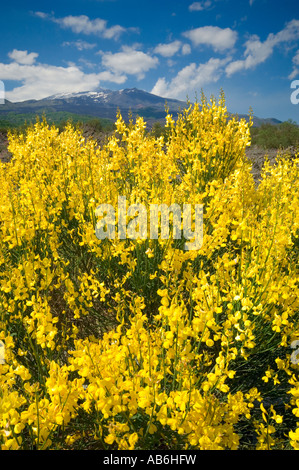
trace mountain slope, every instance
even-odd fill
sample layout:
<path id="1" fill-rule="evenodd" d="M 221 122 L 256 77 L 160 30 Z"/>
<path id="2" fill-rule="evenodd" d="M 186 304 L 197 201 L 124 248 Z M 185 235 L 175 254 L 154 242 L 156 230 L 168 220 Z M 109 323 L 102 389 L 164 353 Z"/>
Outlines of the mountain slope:
<path id="1" fill-rule="evenodd" d="M 40 100 L 30 100 L 17 103 L 13 103 L 6 101 L 4 106 L 0 106 L 0 119 L 4 118 L 7 113 L 35 113 L 39 115 L 49 112 L 66 112 L 110 119 L 115 121 L 118 109 L 126 121 L 130 113 L 134 119 L 138 115 L 144 117 L 149 125 L 158 120 L 164 120 L 166 115 L 166 105 L 170 112 L 176 117 L 178 112 L 182 111 L 186 106 L 186 102 L 173 99 L 167 99 L 139 89 L 126 89 L 115 91 L 101 88 L 93 92 L 65 93 L 56 94 Z M 254 125 L 258 126 L 265 122 L 269 122 L 277 125 L 280 121 L 273 119 L 263 119 L 253 116 Z M 239 115 L 239 118 L 244 117 L 248 119 L 247 115 Z"/>
<path id="2" fill-rule="evenodd" d="M 170 112 L 176 114 L 186 106 L 186 103 L 176 100 L 167 100 L 163 98 L 141 90 L 134 89 L 114 91 L 101 89 L 95 92 L 70 93 L 54 95 L 41 100 L 32 100 L 16 103 L 6 102 L 6 105 L 0 107 L 0 117 L 9 112 L 22 113 L 36 112 L 38 114 L 49 111 L 62 111 L 97 117 L 108 118 L 114 121 L 119 109 L 125 120 L 131 111 L 134 118 L 137 114 L 153 121 L 160 119 L 164 119 L 166 114 L 165 107 L 167 102 Z"/>

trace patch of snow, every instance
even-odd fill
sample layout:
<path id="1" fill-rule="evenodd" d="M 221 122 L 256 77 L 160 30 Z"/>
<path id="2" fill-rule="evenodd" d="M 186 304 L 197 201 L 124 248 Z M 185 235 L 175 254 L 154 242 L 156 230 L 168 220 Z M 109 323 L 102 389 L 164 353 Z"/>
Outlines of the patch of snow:
<path id="1" fill-rule="evenodd" d="M 87 96 L 85 97 L 96 98 L 101 98 L 106 99 L 108 95 L 108 93 L 103 91 L 86 91 L 82 92 L 67 92 L 55 94 L 50 96 L 44 99 L 50 100 L 55 99 L 62 99 L 77 98 Z"/>

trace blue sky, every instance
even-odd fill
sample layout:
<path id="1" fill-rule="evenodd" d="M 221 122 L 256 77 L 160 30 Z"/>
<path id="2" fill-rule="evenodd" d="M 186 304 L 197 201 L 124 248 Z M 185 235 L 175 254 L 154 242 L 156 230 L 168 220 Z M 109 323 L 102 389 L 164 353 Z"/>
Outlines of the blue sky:
<path id="1" fill-rule="evenodd" d="M 203 91 L 208 97 L 212 94 L 218 97 L 221 87 L 224 91 L 229 111 L 236 113 L 248 113 L 251 106 L 255 115 L 299 122 L 299 106 L 291 103 L 291 83 L 299 78 L 299 5 L 297 1 L 253 0 L 204 0 L 196 2 L 185 0 L 153 0 L 149 1 L 125 0 L 71 0 L 31 1 L 11 0 L 1 4 L 0 80 L 4 82 L 7 99 L 14 102 L 42 98 L 56 93 L 82 91 L 93 91 L 99 88 L 119 89 L 136 87 L 165 97 L 192 100 Z"/>

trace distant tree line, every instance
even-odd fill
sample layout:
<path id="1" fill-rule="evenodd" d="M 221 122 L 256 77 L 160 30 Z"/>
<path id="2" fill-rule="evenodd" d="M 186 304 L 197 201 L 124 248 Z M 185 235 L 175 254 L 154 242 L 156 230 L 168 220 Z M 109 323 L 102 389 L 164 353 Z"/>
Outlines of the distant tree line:
<path id="1" fill-rule="evenodd" d="M 276 148 L 299 147 L 299 127 L 292 119 L 278 124 L 264 123 L 257 127 L 251 127 L 251 131 L 252 145 L 265 149 Z M 76 126 L 86 129 L 92 133 L 111 133 L 115 128 L 114 123 L 111 119 L 100 118 L 74 114 L 65 112 L 49 112 L 44 115 L 48 123 L 56 125 L 62 131 L 69 121 Z M 4 132 L 10 129 L 22 130 L 26 127 L 35 123 L 37 119 L 42 119 L 35 115 L 9 113 L 0 118 L 0 131 Z M 148 131 L 152 135 L 157 138 L 162 136 L 167 140 L 169 131 L 162 122 L 156 120 Z"/>
<path id="2" fill-rule="evenodd" d="M 114 123 L 111 119 L 93 117 L 85 115 L 77 115 L 72 113 L 57 111 L 59 112 L 50 111 L 42 114 L 43 115 L 38 115 L 31 113 L 24 114 L 11 112 L 4 115 L 0 116 L 0 131 L 5 132 L 9 130 L 15 130 L 22 131 L 27 127 L 34 124 L 39 120 L 45 118 L 50 125 L 55 125 L 61 130 L 63 130 L 68 122 L 70 122 L 75 126 L 82 127 L 87 124 L 96 132 L 111 132 L 114 128 Z"/>
<path id="3" fill-rule="evenodd" d="M 295 147 L 299 146 L 299 126 L 293 120 L 289 120 L 276 125 L 268 123 L 264 123 L 258 127 L 252 127 L 251 130 L 252 144 L 265 149 L 276 148 L 280 148 Z"/>

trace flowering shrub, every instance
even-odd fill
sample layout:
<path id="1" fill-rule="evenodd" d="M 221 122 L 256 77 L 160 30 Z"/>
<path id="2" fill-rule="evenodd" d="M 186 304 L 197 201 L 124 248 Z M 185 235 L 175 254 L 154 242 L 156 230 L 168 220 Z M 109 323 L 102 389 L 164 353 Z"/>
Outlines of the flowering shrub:
<path id="1" fill-rule="evenodd" d="M 81 133 L 70 125 L 61 132 L 44 121 L 28 128 L 24 134 L 10 136 L 9 150 L 14 155 L 10 163 L 0 164 L 1 211 L 0 232 L 0 339 L 5 347 L 5 362 L 0 364 L 0 445 L 2 450 L 15 449 L 299 449 L 299 366 L 291 358 L 291 343 L 299 338 L 298 244 L 299 222 L 299 158 L 277 157 L 277 164 L 271 167 L 266 161 L 259 186 L 255 186 L 245 151 L 250 142 L 250 123 L 229 118 L 222 93 L 219 101 L 202 99 L 201 104 L 190 105 L 176 121 L 167 113 L 165 125 L 167 140 L 146 133 L 145 122 L 140 118 L 127 124 L 118 114 L 115 134 L 100 148 L 93 140 L 85 141 Z M 101 202 L 116 206 L 119 195 L 125 196 L 129 204 L 204 204 L 203 243 L 200 250 L 184 251 L 182 239 L 97 239 L 95 235 L 95 209 Z"/>

